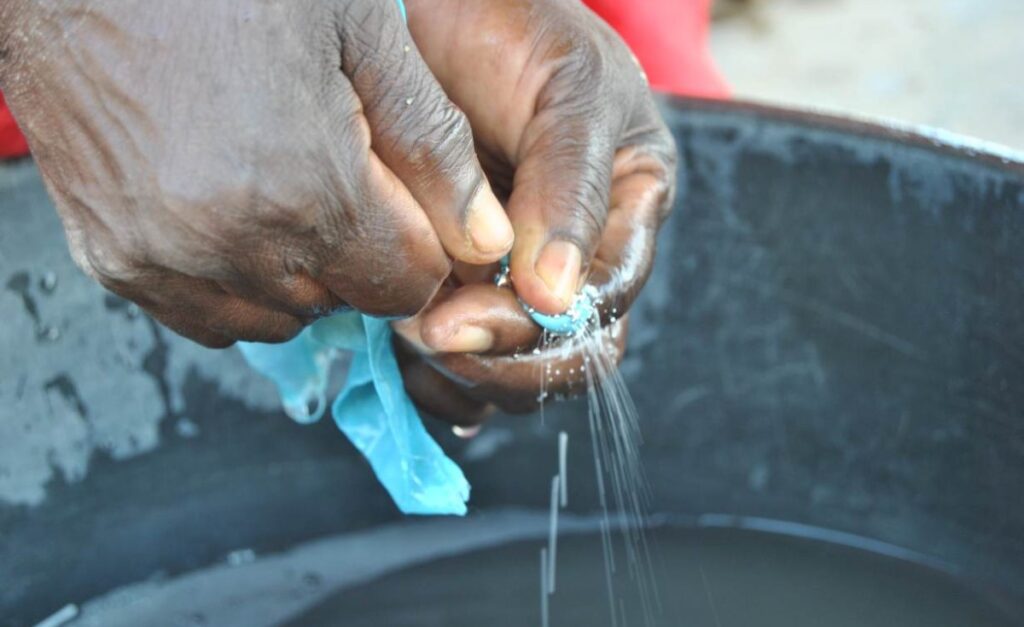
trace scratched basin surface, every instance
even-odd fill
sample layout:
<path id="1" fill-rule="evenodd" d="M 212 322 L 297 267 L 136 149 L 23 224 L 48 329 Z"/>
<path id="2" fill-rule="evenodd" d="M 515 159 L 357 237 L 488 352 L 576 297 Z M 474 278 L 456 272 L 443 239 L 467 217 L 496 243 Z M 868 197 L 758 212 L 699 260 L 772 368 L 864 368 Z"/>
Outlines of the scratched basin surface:
<path id="1" fill-rule="evenodd" d="M 661 236 L 658 266 L 632 317 L 631 350 L 622 367 L 643 419 L 645 461 L 658 513 L 683 520 L 785 521 L 838 531 L 905 550 L 1012 604 L 1024 595 L 1024 197 L 1024 164 L 1019 159 L 883 128 L 746 105 L 675 101 L 665 106 L 682 154 L 676 210 Z M 365 465 L 329 423 L 300 428 L 283 417 L 267 384 L 246 371 L 236 352 L 209 352 L 175 337 L 83 277 L 71 262 L 53 209 L 30 162 L 0 165 L 0 590 L 0 625 L 22 625 L 127 584 L 207 567 L 242 547 L 262 556 L 321 537 L 371 530 L 398 517 Z M 559 429 L 571 433 L 572 511 L 585 516 L 595 508 L 588 438 L 579 403 L 548 407 L 545 418 L 499 418 L 473 442 L 458 441 L 437 428 L 438 436 L 464 467 L 474 487 L 472 517 L 510 507 L 543 508 Z"/>

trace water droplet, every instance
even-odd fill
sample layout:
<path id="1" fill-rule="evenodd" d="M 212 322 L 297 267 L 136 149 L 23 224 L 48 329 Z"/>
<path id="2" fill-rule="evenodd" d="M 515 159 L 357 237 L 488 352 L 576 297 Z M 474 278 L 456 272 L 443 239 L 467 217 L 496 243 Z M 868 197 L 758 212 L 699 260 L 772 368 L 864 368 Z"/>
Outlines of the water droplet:
<path id="1" fill-rule="evenodd" d="M 51 271 L 47 271 L 41 279 L 39 285 L 42 290 L 47 293 L 53 293 L 57 286 L 58 278 L 55 272 Z"/>
<path id="2" fill-rule="evenodd" d="M 175 430 L 178 436 L 183 438 L 190 439 L 196 437 L 200 434 L 200 429 L 198 425 L 187 417 L 183 417 L 176 422 L 175 426 Z"/>
<path id="3" fill-rule="evenodd" d="M 230 566 L 234 567 L 253 562 L 256 558 L 256 553 L 251 549 L 247 548 L 234 551 L 228 554 L 227 558 L 227 562 Z"/>
<path id="4" fill-rule="evenodd" d="M 410 97 L 405 99 L 405 103 L 407 106 L 411 105 L 414 101 L 414 99 Z"/>

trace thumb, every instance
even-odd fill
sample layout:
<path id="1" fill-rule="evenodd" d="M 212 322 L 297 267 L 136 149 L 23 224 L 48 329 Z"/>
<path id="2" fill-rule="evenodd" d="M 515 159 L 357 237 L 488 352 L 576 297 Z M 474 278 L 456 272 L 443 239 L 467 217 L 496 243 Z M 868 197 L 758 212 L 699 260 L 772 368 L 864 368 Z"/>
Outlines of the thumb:
<path id="1" fill-rule="evenodd" d="M 351 9 L 345 11 L 341 66 L 361 101 L 370 128 L 372 149 L 380 159 L 403 183 L 427 215 L 448 254 L 455 259 L 474 264 L 485 264 L 498 260 L 511 249 L 514 234 L 504 209 L 493 193 L 477 158 L 470 126 L 464 114 L 449 100 L 415 47 L 396 2 L 368 2 L 363 10 L 368 14 L 354 17 Z"/>
<path id="2" fill-rule="evenodd" d="M 517 238 L 510 259 L 511 276 L 517 292 L 523 300 L 543 313 L 558 314 L 569 308 L 578 289 L 583 272 L 597 249 L 607 218 L 615 147 L 607 112 L 596 106 L 557 107 L 539 112 L 529 124 L 516 172 L 508 210 Z"/>

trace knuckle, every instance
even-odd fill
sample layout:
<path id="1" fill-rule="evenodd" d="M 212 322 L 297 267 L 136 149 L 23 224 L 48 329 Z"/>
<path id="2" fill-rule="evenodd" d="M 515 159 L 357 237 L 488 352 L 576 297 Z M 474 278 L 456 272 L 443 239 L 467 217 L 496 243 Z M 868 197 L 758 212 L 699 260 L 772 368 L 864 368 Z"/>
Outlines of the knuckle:
<path id="1" fill-rule="evenodd" d="M 332 144 L 333 151 L 329 157 L 333 162 L 343 164 L 347 167 L 352 167 L 352 164 L 360 165 L 365 163 L 372 144 L 372 134 L 370 126 L 362 106 L 354 92 L 348 92 L 340 97 L 336 107 L 339 112 L 337 126 L 336 144 Z"/>
<path id="2" fill-rule="evenodd" d="M 107 287 L 127 284 L 137 279 L 142 272 L 142 264 L 138 256 L 121 252 L 119 249 L 102 245 L 89 245 L 83 251 L 80 259 L 76 254 L 76 260 L 85 272 Z"/>
<path id="3" fill-rule="evenodd" d="M 550 223 L 554 225 L 551 234 L 552 238 L 563 238 L 578 243 L 585 252 L 599 239 L 604 227 L 608 191 L 600 175 L 592 172 L 579 176 L 577 185 L 565 192 L 563 198 L 553 205 L 560 208 L 560 215 Z"/>
<path id="4" fill-rule="evenodd" d="M 567 43 L 560 65 L 556 73 L 556 78 L 567 80 L 576 85 L 584 85 L 597 86 L 606 84 L 609 73 L 609 64 L 606 58 L 606 52 L 603 43 L 591 37 L 579 37 Z"/>
<path id="5" fill-rule="evenodd" d="M 395 29 L 390 28 L 397 14 L 391 12 L 391 8 L 384 3 L 362 0 L 337 3 L 333 22 L 335 32 L 341 40 L 344 61 L 355 61 L 355 57 L 364 58 L 372 55 L 374 51 L 379 50 L 383 39 Z M 352 58 L 348 58 L 347 52 L 351 53 Z"/>
<path id="6" fill-rule="evenodd" d="M 401 148 L 416 176 L 428 177 L 445 176 L 457 171 L 472 158 L 474 148 L 471 128 L 465 115 L 455 106 L 443 98 L 423 108 L 419 115 L 410 117 L 405 130 L 399 135 L 408 139 Z"/>
<path id="7" fill-rule="evenodd" d="M 463 112 L 451 102 L 425 69 L 423 72 L 416 71 L 411 79 L 388 95 L 386 102 L 379 110 L 370 112 L 371 118 L 379 118 L 375 123 L 375 133 L 384 138 L 382 146 L 385 152 L 399 158 L 404 168 L 403 177 L 413 177 L 422 183 L 429 183 L 439 177 L 446 177 L 458 172 L 474 159 L 475 151 L 471 126 Z"/>

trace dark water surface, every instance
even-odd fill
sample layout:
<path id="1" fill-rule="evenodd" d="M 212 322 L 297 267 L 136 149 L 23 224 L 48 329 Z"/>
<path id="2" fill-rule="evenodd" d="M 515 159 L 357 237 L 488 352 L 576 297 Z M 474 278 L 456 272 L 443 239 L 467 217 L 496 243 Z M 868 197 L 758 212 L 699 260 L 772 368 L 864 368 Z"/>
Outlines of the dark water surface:
<path id="1" fill-rule="evenodd" d="M 652 624 L 703 627 L 1008 627 L 1019 624 L 988 602 L 982 593 L 969 589 L 947 575 L 908 562 L 830 544 L 756 532 L 729 530 L 659 530 L 653 534 L 656 574 L 659 580 L 662 609 Z M 387 575 L 375 581 L 339 592 L 288 624 L 293 626 L 400 627 L 514 627 L 540 625 L 538 560 L 541 542 L 527 541 L 440 560 Z M 599 535 L 564 536 L 558 544 L 557 591 L 550 601 L 550 626 L 612 626 Z M 619 618 L 617 625 L 646 625 L 637 595 L 627 576 L 621 574 L 615 579 L 627 620 Z"/>

